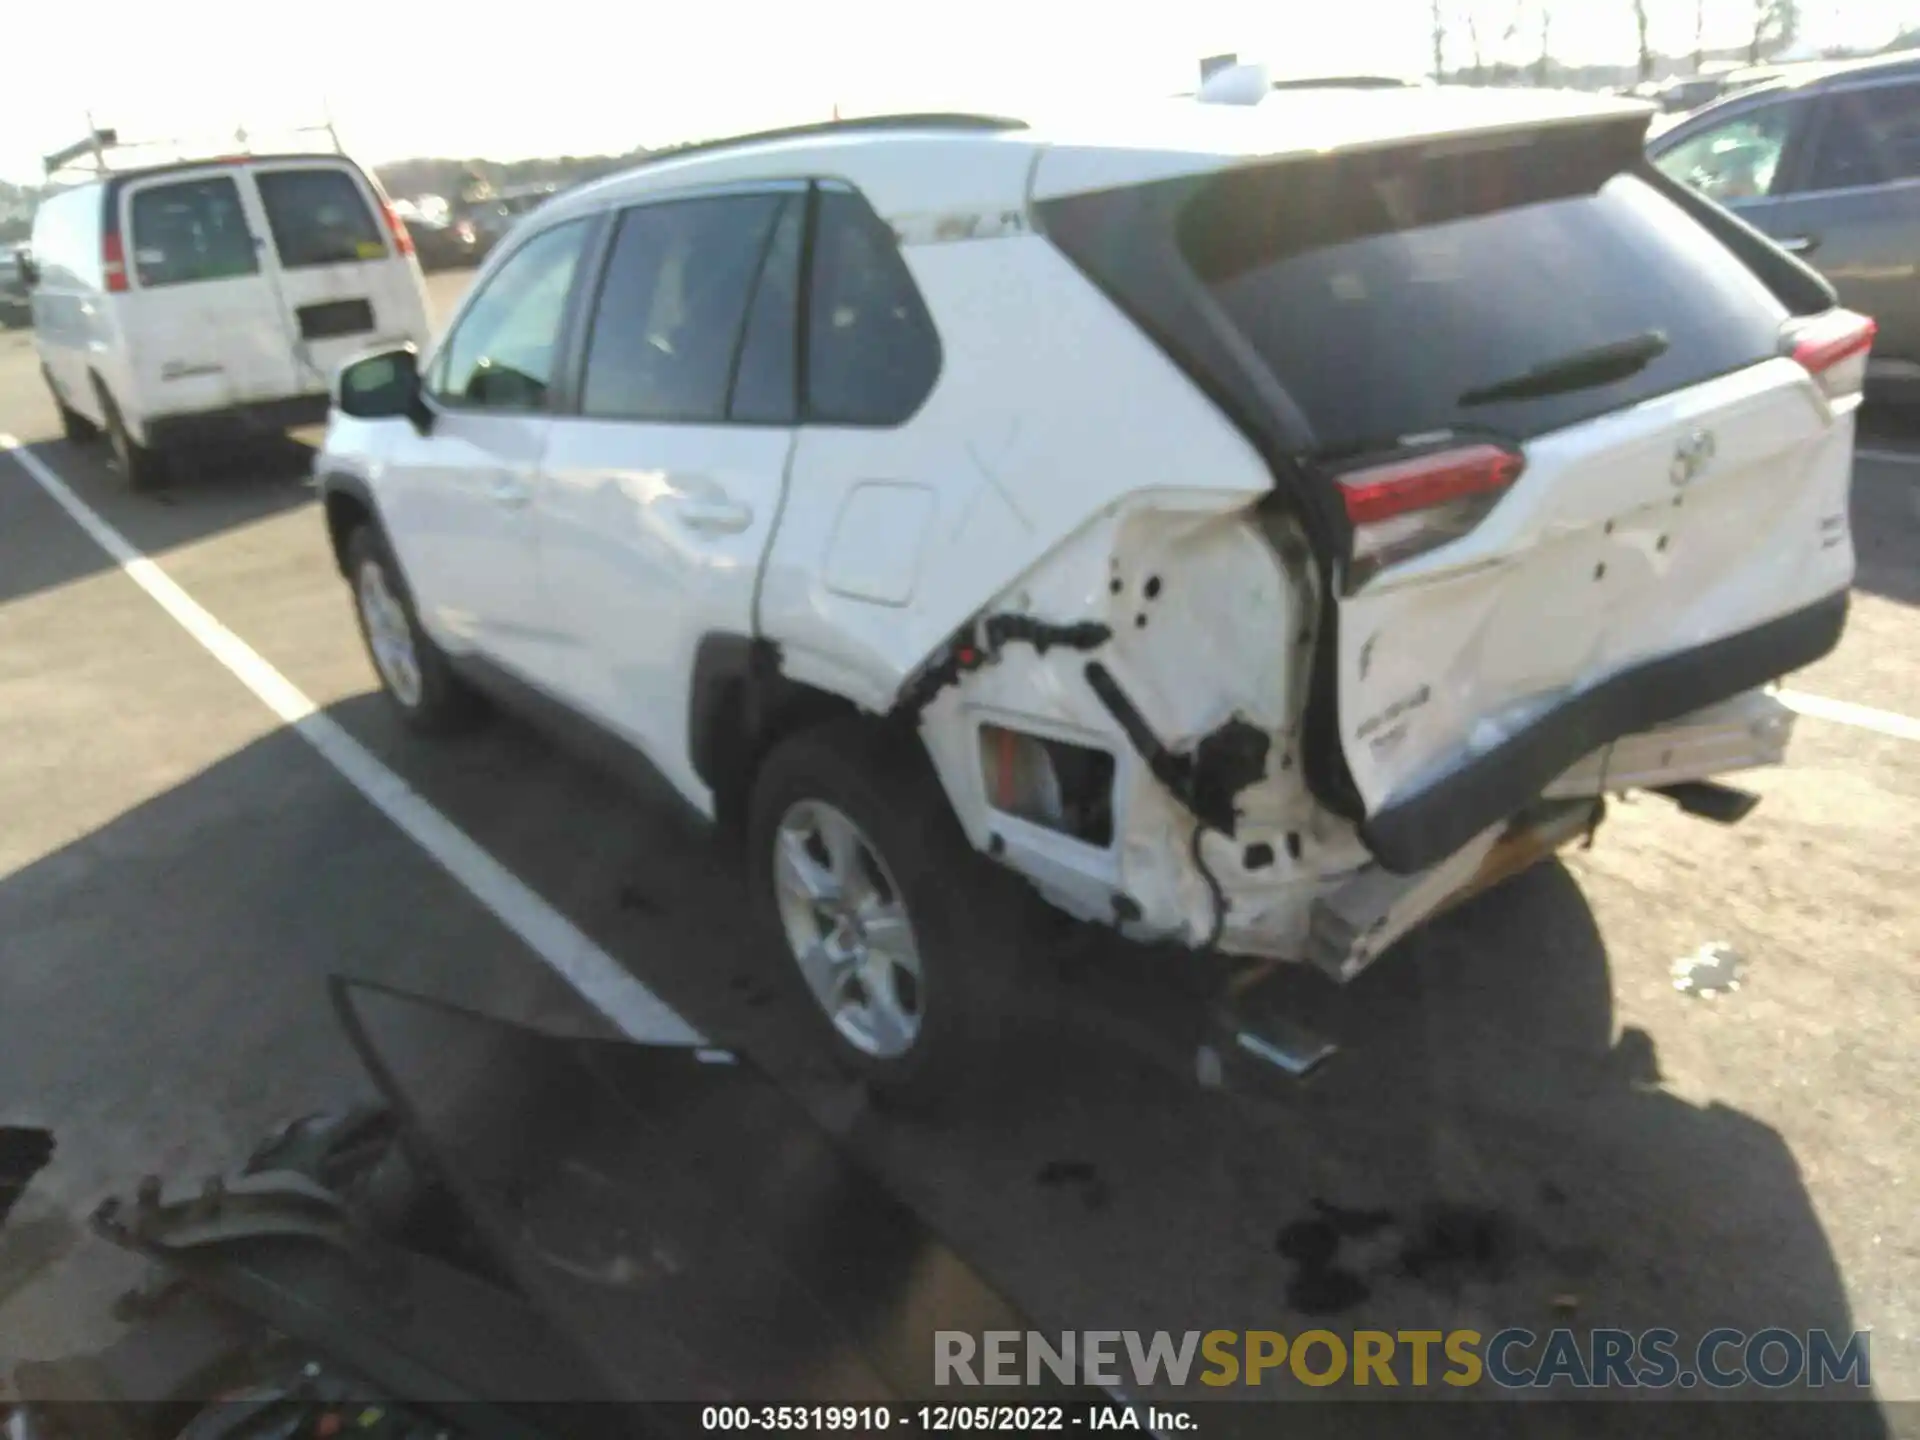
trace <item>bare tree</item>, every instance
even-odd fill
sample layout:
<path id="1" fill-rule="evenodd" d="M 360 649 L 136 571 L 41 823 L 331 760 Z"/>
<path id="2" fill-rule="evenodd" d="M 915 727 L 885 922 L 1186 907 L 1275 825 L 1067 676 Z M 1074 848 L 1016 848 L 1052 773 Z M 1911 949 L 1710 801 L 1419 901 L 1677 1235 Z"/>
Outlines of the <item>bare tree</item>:
<path id="1" fill-rule="evenodd" d="M 1704 65 L 1705 0 L 1695 0 L 1695 27 L 1692 66 L 1694 74 L 1699 75 Z"/>
<path id="2" fill-rule="evenodd" d="M 1649 45 L 1649 23 L 1648 0 L 1631 0 L 1636 29 L 1638 52 L 1638 78 L 1642 83 L 1651 79 L 1654 66 L 1654 57 Z"/>
<path id="3" fill-rule="evenodd" d="M 1471 72 L 1471 83 L 1477 86 L 1484 83 L 1484 57 L 1476 16 L 1473 10 L 1469 8 L 1466 17 L 1472 61 Z"/>
<path id="4" fill-rule="evenodd" d="M 1443 82 L 1445 78 L 1445 22 L 1442 0 L 1431 0 L 1431 9 L 1433 68 L 1435 82 Z"/>
<path id="5" fill-rule="evenodd" d="M 1789 47 L 1799 35 L 1800 7 L 1798 0 L 1754 0 L 1754 26 L 1749 48 L 1749 64 L 1758 64 L 1767 55 Z"/>
<path id="6" fill-rule="evenodd" d="M 1534 84 L 1543 87 L 1547 84 L 1550 72 L 1550 45 L 1551 9 L 1543 3 L 1540 8 L 1541 40 L 1540 52 L 1534 68 Z"/>

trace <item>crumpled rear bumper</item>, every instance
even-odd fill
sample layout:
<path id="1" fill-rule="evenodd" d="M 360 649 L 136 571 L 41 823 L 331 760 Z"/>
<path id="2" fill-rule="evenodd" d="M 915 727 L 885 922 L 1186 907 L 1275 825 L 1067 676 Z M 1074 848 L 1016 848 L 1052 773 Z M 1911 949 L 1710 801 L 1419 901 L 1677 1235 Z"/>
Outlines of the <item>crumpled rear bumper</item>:
<path id="1" fill-rule="evenodd" d="M 1404 875 L 1416 874 L 1454 854 L 1489 827 L 1518 812 L 1572 768 L 1622 737 L 1636 736 L 1768 683 L 1827 654 L 1838 641 L 1846 620 L 1849 593 L 1843 590 L 1798 611 L 1719 640 L 1667 654 L 1620 673 L 1562 703 L 1497 746 L 1473 756 L 1420 791 L 1392 801 L 1361 824 L 1359 833 L 1385 870 Z"/>

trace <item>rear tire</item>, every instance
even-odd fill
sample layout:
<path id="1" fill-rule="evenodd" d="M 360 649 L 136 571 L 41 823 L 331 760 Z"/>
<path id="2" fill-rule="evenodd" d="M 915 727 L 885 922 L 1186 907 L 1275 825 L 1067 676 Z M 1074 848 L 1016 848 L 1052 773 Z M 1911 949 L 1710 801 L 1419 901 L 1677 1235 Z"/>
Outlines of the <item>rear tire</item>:
<path id="1" fill-rule="evenodd" d="M 133 438 L 118 407 L 103 385 L 97 391 L 103 412 L 104 428 L 117 466 L 131 490 L 137 493 L 147 493 L 164 487 L 170 478 L 170 465 L 164 453 L 141 444 Z"/>
<path id="2" fill-rule="evenodd" d="M 60 420 L 63 437 L 70 442 L 78 444 L 90 442 L 100 434 L 99 427 L 71 407 L 63 400 L 50 375 L 43 366 L 43 377 L 54 402 Z"/>
<path id="3" fill-rule="evenodd" d="M 354 594 L 356 619 L 385 694 L 410 728 L 422 734 L 444 735 L 471 727 L 485 710 L 478 694 L 457 675 L 447 657 L 423 631 L 399 566 L 383 534 L 373 524 L 362 524 L 350 535 L 344 551 L 346 574 Z"/>
<path id="4" fill-rule="evenodd" d="M 850 719 L 801 733 L 775 749 L 756 780 L 748 815 L 749 876 L 754 904 L 782 968 L 836 1061 L 881 1097 L 922 1109 L 970 1094 L 993 1067 L 988 1051 L 1002 1024 L 1018 965 L 1023 885 L 991 864 L 968 843 L 918 742 L 865 719 Z"/>

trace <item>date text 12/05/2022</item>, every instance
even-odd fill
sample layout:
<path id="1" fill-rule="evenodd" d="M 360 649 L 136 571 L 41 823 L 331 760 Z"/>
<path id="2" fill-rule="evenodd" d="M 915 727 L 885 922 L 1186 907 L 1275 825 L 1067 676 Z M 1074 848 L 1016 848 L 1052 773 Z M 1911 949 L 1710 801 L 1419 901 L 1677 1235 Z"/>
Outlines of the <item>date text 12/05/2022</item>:
<path id="1" fill-rule="evenodd" d="M 701 1413 L 702 1430 L 749 1432 L 827 1432 L 870 1434 L 895 1430 L 933 1432 L 1003 1432 L 1132 1431 L 1163 1436 L 1198 1429 L 1198 1420 L 1187 1410 L 1123 1403 L 1000 1405 L 963 1403 L 931 1405 L 845 1405 L 705 1406 Z"/>

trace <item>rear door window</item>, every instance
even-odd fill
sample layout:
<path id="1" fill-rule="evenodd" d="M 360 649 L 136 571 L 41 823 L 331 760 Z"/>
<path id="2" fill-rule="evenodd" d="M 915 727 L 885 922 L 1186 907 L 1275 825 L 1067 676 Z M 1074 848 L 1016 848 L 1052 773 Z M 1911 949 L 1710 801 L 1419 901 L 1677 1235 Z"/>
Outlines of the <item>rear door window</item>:
<path id="1" fill-rule="evenodd" d="M 591 332 L 581 398 L 581 414 L 592 418 L 701 423 L 723 421 L 750 300 L 777 216 L 788 197 L 773 193 L 688 198 L 626 210 L 606 268 Z"/>
<path id="2" fill-rule="evenodd" d="M 1490 432 L 1525 439 L 1775 356 L 1785 309 L 1737 259 L 1681 210 L 1631 173 L 1620 145 L 1583 141 L 1578 132 L 1495 149 L 1467 148 L 1446 156 L 1397 151 L 1258 167 L 1223 176 L 1189 202 L 1180 220 L 1180 244 L 1196 275 L 1303 412 L 1321 454 L 1348 454 L 1386 447 L 1429 431 Z M 1557 370 L 1582 353 L 1641 341 L 1662 337 L 1666 348 L 1629 375 L 1519 396 L 1498 396 L 1531 371 Z"/>
<path id="3" fill-rule="evenodd" d="M 147 289 L 249 276 L 258 272 L 256 249 L 236 184 L 230 176 L 223 175 L 144 186 L 134 191 L 129 205 L 132 236 L 131 256 L 138 286 Z"/>
<path id="4" fill-rule="evenodd" d="M 1920 178 L 1920 83 L 1875 86 L 1836 94 L 1829 101 L 1827 117 L 1816 146 L 1805 188 L 1812 191 L 1858 188 Z"/>
<path id="5" fill-rule="evenodd" d="M 282 267 L 292 269 L 383 259 L 389 252 L 380 227 L 355 177 L 336 167 L 273 170 L 255 169 L 254 176 Z"/>

